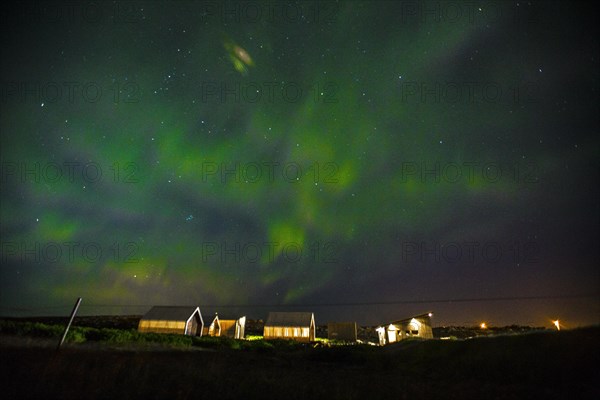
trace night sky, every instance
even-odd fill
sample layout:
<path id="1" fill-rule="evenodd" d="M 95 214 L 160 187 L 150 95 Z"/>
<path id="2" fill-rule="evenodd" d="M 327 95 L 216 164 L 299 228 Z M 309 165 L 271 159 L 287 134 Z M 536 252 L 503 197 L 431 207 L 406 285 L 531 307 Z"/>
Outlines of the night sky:
<path id="1" fill-rule="evenodd" d="M 203 312 L 237 313 L 263 319 L 270 310 L 314 311 L 318 325 L 333 320 L 355 320 L 362 324 L 378 324 L 433 310 L 433 324 L 548 325 L 557 318 L 567 327 L 600 323 L 599 226 L 599 56 L 597 15 L 589 4 L 516 1 L 480 2 L 433 2 L 373 1 L 337 2 L 103 1 L 74 3 L 31 2 L 3 8 L 1 56 L 0 315 L 66 315 L 79 295 L 83 298 L 81 314 L 142 314 L 152 305 L 199 305 Z"/>

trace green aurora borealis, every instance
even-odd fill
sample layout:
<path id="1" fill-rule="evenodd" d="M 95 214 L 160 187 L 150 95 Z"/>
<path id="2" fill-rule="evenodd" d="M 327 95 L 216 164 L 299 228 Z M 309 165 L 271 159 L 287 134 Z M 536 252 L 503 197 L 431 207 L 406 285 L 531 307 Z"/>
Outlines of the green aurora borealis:
<path id="1" fill-rule="evenodd" d="M 598 74 L 598 31 L 589 6 L 562 3 L 458 2 L 462 15 L 448 20 L 446 2 L 300 2 L 305 18 L 283 18 L 281 2 L 228 2 L 230 13 L 223 13 L 221 2 L 100 2 L 99 14 L 85 15 L 85 7 L 55 3 L 58 15 L 35 3 L 10 10 L 2 33 L 1 174 L 0 234 L 2 243 L 0 312 L 65 313 L 78 295 L 84 297 L 82 312 L 140 313 L 146 309 L 129 306 L 159 304 L 238 305 L 234 310 L 259 318 L 278 305 L 315 311 L 319 323 L 335 319 L 355 319 L 362 323 L 377 323 L 432 309 L 439 323 L 491 322 L 544 324 L 555 316 L 571 325 L 598 323 Z M 224 36 L 246 50 L 255 63 L 245 74 L 237 72 L 223 44 Z M 432 299 L 478 299 L 558 296 L 533 300 L 426 303 Z M 418 13 L 424 6 L 440 11 L 438 16 Z M 401 304 L 360 305 L 360 303 L 406 302 Z M 482 248 L 502 251 L 497 258 Z M 264 13 L 254 19 L 254 8 Z M 355 306 L 322 306 L 348 303 Z"/>

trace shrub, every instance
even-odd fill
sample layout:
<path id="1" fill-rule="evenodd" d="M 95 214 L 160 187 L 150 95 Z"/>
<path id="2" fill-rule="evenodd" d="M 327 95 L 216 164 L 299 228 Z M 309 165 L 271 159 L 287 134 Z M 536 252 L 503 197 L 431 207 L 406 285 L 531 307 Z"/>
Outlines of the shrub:
<path id="1" fill-rule="evenodd" d="M 267 341 L 261 340 L 255 340 L 251 341 L 245 341 L 241 343 L 241 347 L 244 349 L 261 352 L 269 352 L 274 351 L 275 348 L 273 344 Z"/>
<path id="2" fill-rule="evenodd" d="M 220 337 L 205 336 L 201 337 L 193 337 L 193 345 L 195 346 L 209 348 L 240 348 L 240 347 L 236 340 L 228 337 Z"/>
<path id="3" fill-rule="evenodd" d="M 67 341 L 73 343 L 81 343 L 86 341 L 86 336 L 85 329 L 81 328 L 75 328 L 71 327 L 67 335 L 66 340 Z"/>
<path id="4" fill-rule="evenodd" d="M 7 334 L 16 334 L 18 328 L 16 323 L 12 321 L 7 321 L 3 320 L 1 321 L 0 322 L 0 333 Z"/>
<path id="5" fill-rule="evenodd" d="M 174 346 L 185 347 L 189 347 L 193 345 L 193 337 L 184 335 L 174 334 L 148 333 L 140 333 L 134 330 L 128 331 L 131 335 L 129 341 L 137 343 L 157 343 L 169 345 Z"/>

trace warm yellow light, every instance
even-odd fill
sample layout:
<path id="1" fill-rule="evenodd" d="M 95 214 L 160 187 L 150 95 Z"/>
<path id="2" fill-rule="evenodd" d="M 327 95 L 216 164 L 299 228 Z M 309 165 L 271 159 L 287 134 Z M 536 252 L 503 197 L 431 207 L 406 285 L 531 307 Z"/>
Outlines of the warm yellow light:
<path id="1" fill-rule="evenodd" d="M 484 322 L 483 321 L 480 325 L 481 330 L 482 329 L 486 329 L 487 327 L 486 323 Z"/>
<path id="2" fill-rule="evenodd" d="M 560 330 L 560 325 L 559 320 L 555 320 L 554 322 L 553 320 L 553 323 L 557 329 L 558 330 Z"/>

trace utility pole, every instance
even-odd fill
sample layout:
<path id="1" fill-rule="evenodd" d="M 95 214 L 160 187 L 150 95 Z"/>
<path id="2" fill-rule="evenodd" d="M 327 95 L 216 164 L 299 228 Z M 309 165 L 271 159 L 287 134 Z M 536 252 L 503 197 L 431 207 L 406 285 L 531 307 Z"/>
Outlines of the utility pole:
<path id="1" fill-rule="evenodd" d="M 70 319 L 67 325 L 60 341 L 56 350 L 58 351 L 65 340 L 76 313 L 81 303 L 82 299 L 83 298 L 79 297 L 76 302 L 74 307 L 71 313 Z"/>

